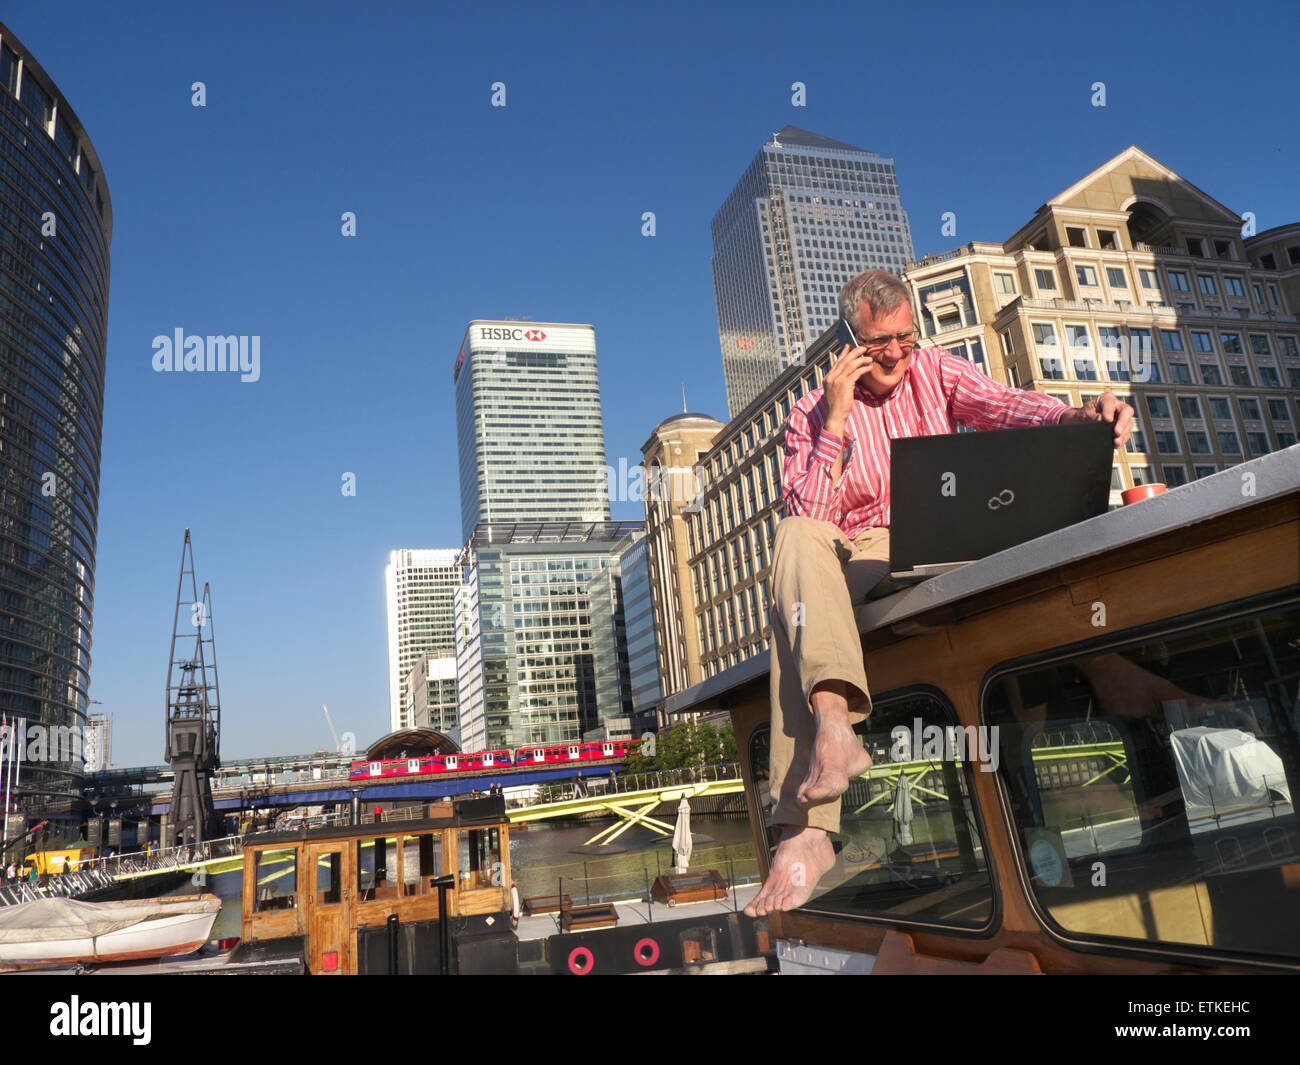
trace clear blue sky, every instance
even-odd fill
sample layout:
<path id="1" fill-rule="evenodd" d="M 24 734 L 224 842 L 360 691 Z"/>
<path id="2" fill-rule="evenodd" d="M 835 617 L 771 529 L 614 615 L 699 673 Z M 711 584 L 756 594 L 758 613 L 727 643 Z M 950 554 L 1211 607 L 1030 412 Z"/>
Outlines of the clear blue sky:
<path id="1" fill-rule="evenodd" d="M 880 4 L 570 6 L 295 3 L 150 4 L 7 0 L 2 17 L 47 70 L 82 119 L 105 166 L 115 211 L 91 695 L 115 716 L 115 764 L 161 762 L 168 641 L 183 529 L 192 528 L 199 577 L 212 582 L 227 758 L 329 746 L 321 704 L 364 745 L 388 729 L 383 567 L 393 547 L 457 547 L 459 522 L 451 369 L 467 321 L 508 316 L 595 324 L 609 462 L 634 464 L 654 424 L 680 410 L 683 379 L 691 409 L 726 418 L 710 271 L 710 218 L 767 136 L 789 123 L 893 157 L 918 256 L 1012 234 L 1038 206 L 1133 142 L 1262 229 L 1297 220 L 1297 35 L 1294 3 L 1139 5 Z M 153 373 L 151 339 L 174 331 L 261 336 L 261 379 Z M 341 212 L 357 212 L 358 237 L 340 235 Z M 490 107 L 491 83 L 506 83 L 507 107 Z M 190 106 L 192 82 L 206 82 L 207 107 Z M 642 211 L 656 212 L 657 236 L 640 236 Z M 1106 82 L 1107 107 L 1090 106 L 1093 82 Z M 791 106 L 792 82 L 807 84 L 807 107 Z M 957 213 L 956 238 L 939 233 L 945 211 Z M 357 474 L 356 498 L 340 494 L 342 473 Z M 621 503 L 615 518 L 641 517 L 639 504 Z"/>

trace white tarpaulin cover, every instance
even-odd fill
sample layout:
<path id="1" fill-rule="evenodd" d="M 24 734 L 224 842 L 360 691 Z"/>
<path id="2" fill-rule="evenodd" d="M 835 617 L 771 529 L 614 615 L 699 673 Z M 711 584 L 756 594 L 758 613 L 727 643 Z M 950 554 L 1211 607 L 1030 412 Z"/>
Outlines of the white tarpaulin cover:
<path id="1" fill-rule="evenodd" d="M 154 919 L 185 914 L 214 913 L 220 908 L 220 900 L 213 895 L 199 898 L 142 900 L 134 902 L 91 903 L 62 898 L 46 899 L 0 908 L 0 943 L 27 943 L 92 938 Z"/>
<path id="2" fill-rule="evenodd" d="M 1290 793 L 1282 761 L 1264 742 L 1241 730 L 1199 727 L 1173 731 L 1170 737 L 1186 805 L 1225 810 L 1269 801 L 1268 790 L 1278 791 L 1290 803 Z"/>

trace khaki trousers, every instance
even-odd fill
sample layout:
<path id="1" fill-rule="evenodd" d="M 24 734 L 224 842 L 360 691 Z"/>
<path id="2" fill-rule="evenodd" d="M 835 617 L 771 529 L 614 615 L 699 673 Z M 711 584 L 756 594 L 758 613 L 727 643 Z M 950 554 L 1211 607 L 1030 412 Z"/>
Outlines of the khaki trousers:
<path id="1" fill-rule="evenodd" d="M 871 701 L 854 611 L 879 584 L 892 591 L 896 583 L 889 579 L 889 528 L 868 528 L 852 541 L 833 523 L 789 515 L 778 524 L 773 552 L 772 593 L 770 792 L 774 804 L 773 825 L 814 826 L 833 832 L 839 831 L 840 799 L 805 809 L 795 803 L 795 793 L 807 775 L 815 733 L 810 697 L 814 687 L 827 681 L 846 682 L 851 724 L 858 724 L 870 716 Z"/>

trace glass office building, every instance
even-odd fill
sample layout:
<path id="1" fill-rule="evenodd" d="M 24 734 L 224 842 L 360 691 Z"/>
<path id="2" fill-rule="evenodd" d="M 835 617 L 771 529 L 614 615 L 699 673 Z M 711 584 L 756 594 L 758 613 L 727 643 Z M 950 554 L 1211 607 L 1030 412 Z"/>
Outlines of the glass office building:
<path id="1" fill-rule="evenodd" d="M 610 512 L 594 332 L 590 325 L 473 320 L 465 332 L 454 367 L 463 538 L 467 543 L 480 523 L 579 521 L 608 521 Z"/>
<path id="2" fill-rule="evenodd" d="M 805 351 L 838 317 L 838 293 L 846 281 L 869 268 L 882 268 L 899 275 L 913 254 L 909 228 L 901 203 L 893 159 L 787 125 L 765 143 L 714 218 L 712 269 L 729 415 L 736 418 L 784 369 L 803 360 Z"/>
<path id="3" fill-rule="evenodd" d="M 32 814 L 52 809 L 78 793 L 85 762 L 74 737 L 84 737 L 87 717 L 105 366 L 105 348 L 112 213 L 108 190 L 97 155 L 75 114 L 54 83 L 7 27 L 0 23 L 0 307 L 0 639 L 0 712 L 26 720 L 28 729 L 40 724 L 47 734 L 46 756 L 23 766 L 21 803 Z"/>
<path id="4" fill-rule="evenodd" d="M 513 749 L 523 745 L 580 742 L 584 733 L 601 725 L 598 671 L 613 671 L 615 693 L 619 691 L 617 656 L 598 662 L 602 647 L 617 643 L 600 626 L 621 624 L 611 613 L 610 581 L 602 576 L 616 566 L 618 541 L 643 522 L 601 522 L 480 524 L 461 555 L 465 581 L 456 593 L 457 655 L 462 746 L 465 750 Z M 607 709 L 617 712 L 622 706 L 616 693 Z M 593 588 L 599 601 L 593 608 Z"/>

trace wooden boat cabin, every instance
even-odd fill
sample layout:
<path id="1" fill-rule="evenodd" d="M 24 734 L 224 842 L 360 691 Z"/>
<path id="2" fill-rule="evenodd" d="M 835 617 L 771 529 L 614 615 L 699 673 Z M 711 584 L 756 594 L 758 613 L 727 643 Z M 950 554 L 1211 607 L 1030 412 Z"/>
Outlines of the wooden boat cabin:
<path id="1" fill-rule="evenodd" d="M 771 917 L 782 971 L 1127 973 L 1300 971 L 1300 832 L 1293 803 L 1300 787 L 1300 447 L 1292 447 L 1092 519 L 862 605 L 857 612 L 874 711 L 857 729 L 875 763 L 842 797 L 837 862 L 805 907 Z M 766 652 L 669 698 L 670 713 L 729 709 L 742 762 L 752 829 L 765 876 L 773 842 L 767 781 L 769 682 Z"/>
<path id="2" fill-rule="evenodd" d="M 449 951 L 448 972 L 489 970 L 502 949 L 514 958 L 514 939 L 511 931 L 509 829 L 500 795 L 431 805 L 421 820 L 383 820 L 360 824 L 261 834 L 244 850 L 242 940 L 235 962 L 301 951 L 308 971 L 314 974 L 390 973 L 440 973 L 444 943 Z M 443 938 L 438 881 L 443 883 L 451 932 Z"/>

